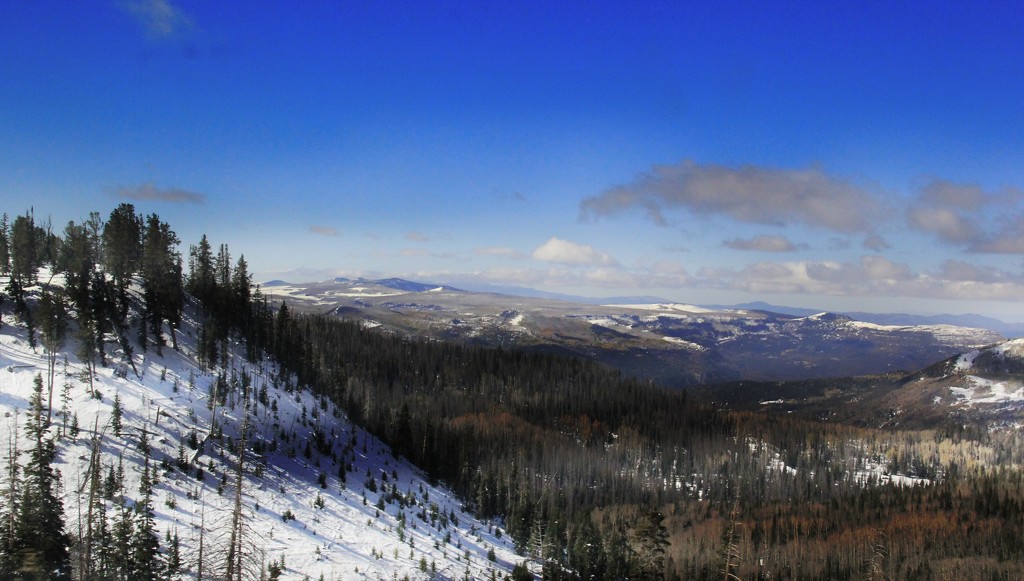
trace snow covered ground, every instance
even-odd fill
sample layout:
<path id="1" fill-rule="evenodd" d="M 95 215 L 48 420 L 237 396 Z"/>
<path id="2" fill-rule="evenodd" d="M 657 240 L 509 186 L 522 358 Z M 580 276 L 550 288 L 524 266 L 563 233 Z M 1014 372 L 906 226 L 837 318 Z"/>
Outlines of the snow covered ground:
<path id="1" fill-rule="evenodd" d="M 949 388 L 958 402 L 969 406 L 973 404 L 1024 402 L 1024 386 L 1018 381 L 996 381 L 968 374 L 965 378 L 965 386 Z"/>
<path id="2" fill-rule="evenodd" d="M 268 360 L 252 366 L 233 352 L 225 373 L 228 383 L 237 385 L 248 375 L 255 394 L 266 388 L 266 404 L 251 404 L 251 439 L 263 452 L 245 456 L 244 512 L 253 564 L 285 561 L 284 579 L 432 579 L 498 579 L 523 559 L 515 554 L 512 541 L 493 523 L 482 522 L 463 511 L 451 492 L 430 484 L 418 469 L 394 457 L 386 446 L 349 422 L 334 405 L 278 376 Z M 152 465 L 161 467 L 153 501 L 162 548 L 166 549 L 165 533 L 179 534 L 186 578 L 194 578 L 201 536 L 203 540 L 207 572 L 217 570 L 221 550 L 227 544 L 228 522 L 235 491 L 236 444 L 244 408 L 237 390 L 228 395 L 224 406 L 211 406 L 211 390 L 217 379 L 216 372 L 202 369 L 193 356 L 196 332 L 187 322 L 179 333 L 180 352 L 165 346 L 161 357 L 152 348 L 133 357 L 138 375 L 115 354 L 108 366 L 98 368 L 94 377 L 98 398 L 89 393 L 84 365 L 73 356 L 74 344 L 70 340 L 58 359 L 54 390 L 53 435 L 61 431 L 56 466 L 61 473 L 65 515 L 71 535 L 78 536 L 80 518 L 86 508 L 88 463 L 93 435 L 101 439 L 103 473 L 123 459 L 128 495 L 137 496 L 144 458 L 136 443 L 145 429 L 152 447 Z M 41 373 L 46 383 L 47 358 L 43 348 L 30 349 L 24 329 L 14 319 L 7 304 L 4 308 L 0 340 L 0 442 L 21 436 L 35 376 Z M 120 435 L 115 434 L 111 420 L 116 395 L 124 412 Z M 187 472 L 175 467 L 181 456 L 193 459 Z M 327 450 L 316 452 L 315 433 L 323 434 Z M 199 450 L 182 444 L 194 430 Z M 60 414 L 66 386 L 68 418 Z M 74 436 L 69 429 L 74 417 L 81 431 Z M 218 439 L 215 420 L 224 434 Z"/>
<path id="3" fill-rule="evenodd" d="M 893 333 L 905 332 L 910 333 L 927 333 L 933 336 L 936 341 L 944 343 L 965 343 L 980 346 L 984 345 L 991 341 L 992 332 L 986 330 L 945 324 L 929 325 L 884 325 L 854 320 L 843 322 L 844 325 L 852 328 Z"/>

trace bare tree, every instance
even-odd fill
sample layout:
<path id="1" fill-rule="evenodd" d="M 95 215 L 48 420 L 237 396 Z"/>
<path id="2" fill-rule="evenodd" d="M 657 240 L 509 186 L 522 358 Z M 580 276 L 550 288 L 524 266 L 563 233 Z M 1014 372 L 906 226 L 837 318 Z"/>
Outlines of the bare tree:
<path id="1" fill-rule="evenodd" d="M 723 539 L 722 551 L 723 561 L 722 571 L 723 581 L 742 581 L 738 574 L 739 565 L 742 557 L 740 548 L 742 523 L 739 522 L 739 502 L 738 498 L 734 503 L 729 519 Z"/>

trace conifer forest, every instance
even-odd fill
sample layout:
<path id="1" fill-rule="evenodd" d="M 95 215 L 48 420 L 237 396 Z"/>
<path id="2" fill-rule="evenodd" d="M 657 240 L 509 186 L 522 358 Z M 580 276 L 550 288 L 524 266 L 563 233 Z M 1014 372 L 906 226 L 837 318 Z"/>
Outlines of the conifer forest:
<path id="1" fill-rule="evenodd" d="M 186 565 L 177 539 L 154 527 L 152 481 L 174 471 L 196 474 L 188 459 L 146 459 L 139 489 L 125 492 L 115 464 L 97 459 L 82 495 L 91 499 L 84 512 L 72 514 L 63 508 L 53 458 L 79 428 L 54 394 L 63 361 L 72 360 L 88 369 L 115 368 L 134 374 L 136 355 L 184 352 L 221 379 L 218 399 L 239 398 L 268 407 L 265 391 L 230 379 L 229 352 L 237 348 L 251 365 L 272 361 L 275 380 L 310 392 L 424 472 L 432 484 L 451 489 L 468 512 L 499 526 L 512 541 L 519 561 L 500 577 L 562 580 L 689 579 L 981 579 L 1024 579 L 1024 442 L 1015 426 L 944 422 L 919 430 L 894 430 L 763 413 L 733 411 L 583 359 L 532 349 L 494 348 L 391 334 L 339 315 L 272 300 L 254 281 L 244 256 L 207 238 L 185 242 L 156 214 L 142 216 L 128 203 L 106 214 L 97 212 L 61 227 L 40 218 L 39 210 L 10 209 L 0 224 L 0 269 L 5 284 L 0 305 L 6 322 L 25 330 L 32 349 L 48 355 L 47 370 L 38 374 L 21 431 L 6 444 L 0 480 L 0 578 L 43 579 L 272 579 L 283 572 L 278 562 L 249 567 L 233 531 L 244 531 L 245 511 L 233 513 L 231 540 L 211 549 L 225 552 L 217 570 Z M 262 465 L 259 460 L 275 443 L 246 438 L 247 427 L 229 445 L 240 450 L 236 474 L 223 474 L 228 485 Z M 376 477 L 350 472 L 343 453 L 333 473 L 350 487 L 387 487 Z M 320 424 L 301 448 L 331 457 L 330 424 Z M 150 449 L 145 429 L 135 437 L 139 451 Z M 196 335 L 186 345 L 184 324 L 193 320 Z M 90 390 L 91 371 L 73 389 Z M 431 573 L 424 560 L 422 578 L 444 578 Z M 195 449 L 185 438 L 170 446 Z"/>

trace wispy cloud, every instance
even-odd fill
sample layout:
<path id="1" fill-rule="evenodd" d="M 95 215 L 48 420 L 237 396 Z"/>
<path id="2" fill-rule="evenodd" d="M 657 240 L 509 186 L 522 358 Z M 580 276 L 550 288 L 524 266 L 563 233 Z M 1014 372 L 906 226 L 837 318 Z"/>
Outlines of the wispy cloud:
<path id="1" fill-rule="evenodd" d="M 589 287 L 611 289 L 679 288 L 689 283 L 690 279 L 684 267 L 673 263 L 659 263 L 646 268 L 630 269 L 612 266 L 581 269 L 570 266 L 553 266 L 546 268 L 509 268 L 495 267 L 472 273 L 464 273 L 457 276 L 458 280 L 471 280 L 495 284 L 528 285 L 542 287 Z"/>
<path id="2" fill-rule="evenodd" d="M 828 248 L 833 251 L 844 250 L 848 249 L 851 245 L 851 241 L 849 239 L 841 237 L 831 237 L 828 242 Z"/>
<path id="3" fill-rule="evenodd" d="M 452 260 L 458 258 L 458 254 L 451 252 L 432 252 L 422 248 L 403 248 L 398 252 L 398 256 L 409 258 L 431 258 L 447 260 Z"/>
<path id="4" fill-rule="evenodd" d="M 794 244 L 789 239 L 784 236 L 772 235 L 760 235 L 752 238 L 746 239 L 737 238 L 724 241 L 723 246 L 737 250 L 748 251 L 773 252 L 791 252 L 799 250 L 804 250 L 810 247 L 805 244 Z"/>
<path id="5" fill-rule="evenodd" d="M 150 182 L 137 186 L 119 186 L 111 191 L 112 196 L 121 199 L 126 199 L 142 201 L 157 201 L 181 203 L 203 204 L 206 198 L 205 194 L 177 188 L 158 188 Z"/>
<path id="6" fill-rule="evenodd" d="M 309 226 L 309 232 L 313 234 L 331 237 L 337 237 L 339 234 L 337 229 L 333 227 L 329 226 L 315 225 Z"/>
<path id="7" fill-rule="evenodd" d="M 421 232 L 415 231 L 410 231 L 405 234 L 405 238 L 408 240 L 418 242 L 425 242 L 430 240 L 429 236 Z"/>
<path id="8" fill-rule="evenodd" d="M 873 234 L 866 237 L 861 245 L 867 249 L 878 252 L 891 248 L 891 245 L 882 237 L 876 234 Z"/>
<path id="9" fill-rule="evenodd" d="M 193 19 L 169 0 L 123 0 L 119 3 L 125 11 L 136 19 L 145 29 L 147 34 L 151 39 L 159 41 L 177 38 L 191 30 L 194 26 Z"/>
<path id="10" fill-rule="evenodd" d="M 537 260 L 556 263 L 582 265 L 609 266 L 616 265 L 617 261 L 607 253 L 600 252 L 588 245 L 584 245 L 553 237 L 532 252 L 532 257 Z"/>
<path id="11" fill-rule="evenodd" d="M 786 170 L 753 166 L 732 167 L 684 161 L 678 164 L 654 166 L 651 171 L 638 175 L 632 182 L 609 189 L 598 195 L 587 198 L 581 203 L 581 217 L 605 216 L 640 209 L 656 224 L 667 225 L 666 212 L 678 208 L 696 215 L 724 215 L 740 222 L 773 225 L 803 224 L 846 233 L 871 231 L 881 214 L 882 205 L 878 197 L 865 189 L 817 169 Z"/>
<path id="12" fill-rule="evenodd" d="M 512 259 L 522 259 L 526 257 L 524 254 L 514 249 L 506 247 L 481 247 L 473 250 L 474 254 L 479 256 L 498 257 L 502 257 Z"/>

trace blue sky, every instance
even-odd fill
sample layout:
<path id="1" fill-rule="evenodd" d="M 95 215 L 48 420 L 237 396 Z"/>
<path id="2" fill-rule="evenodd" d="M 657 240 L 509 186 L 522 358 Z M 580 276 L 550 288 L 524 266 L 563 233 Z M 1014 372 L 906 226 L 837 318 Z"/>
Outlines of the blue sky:
<path id="1" fill-rule="evenodd" d="M 187 246 L 204 233 L 244 254 L 260 279 L 316 280 L 337 276 L 400 276 L 428 281 L 515 285 L 593 296 L 654 294 L 682 302 L 723 303 L 756 300 L 834 310 L 981 313 L 1024 321 L 1024 9 L 1012 2 L 947 3 L 819 2 L 189 2 L 181 0 L 11 1 L 0 4 L 0 203 L 12 215 L 33 206 L 58 226 L 127 201 L 170 222 Z"/>

